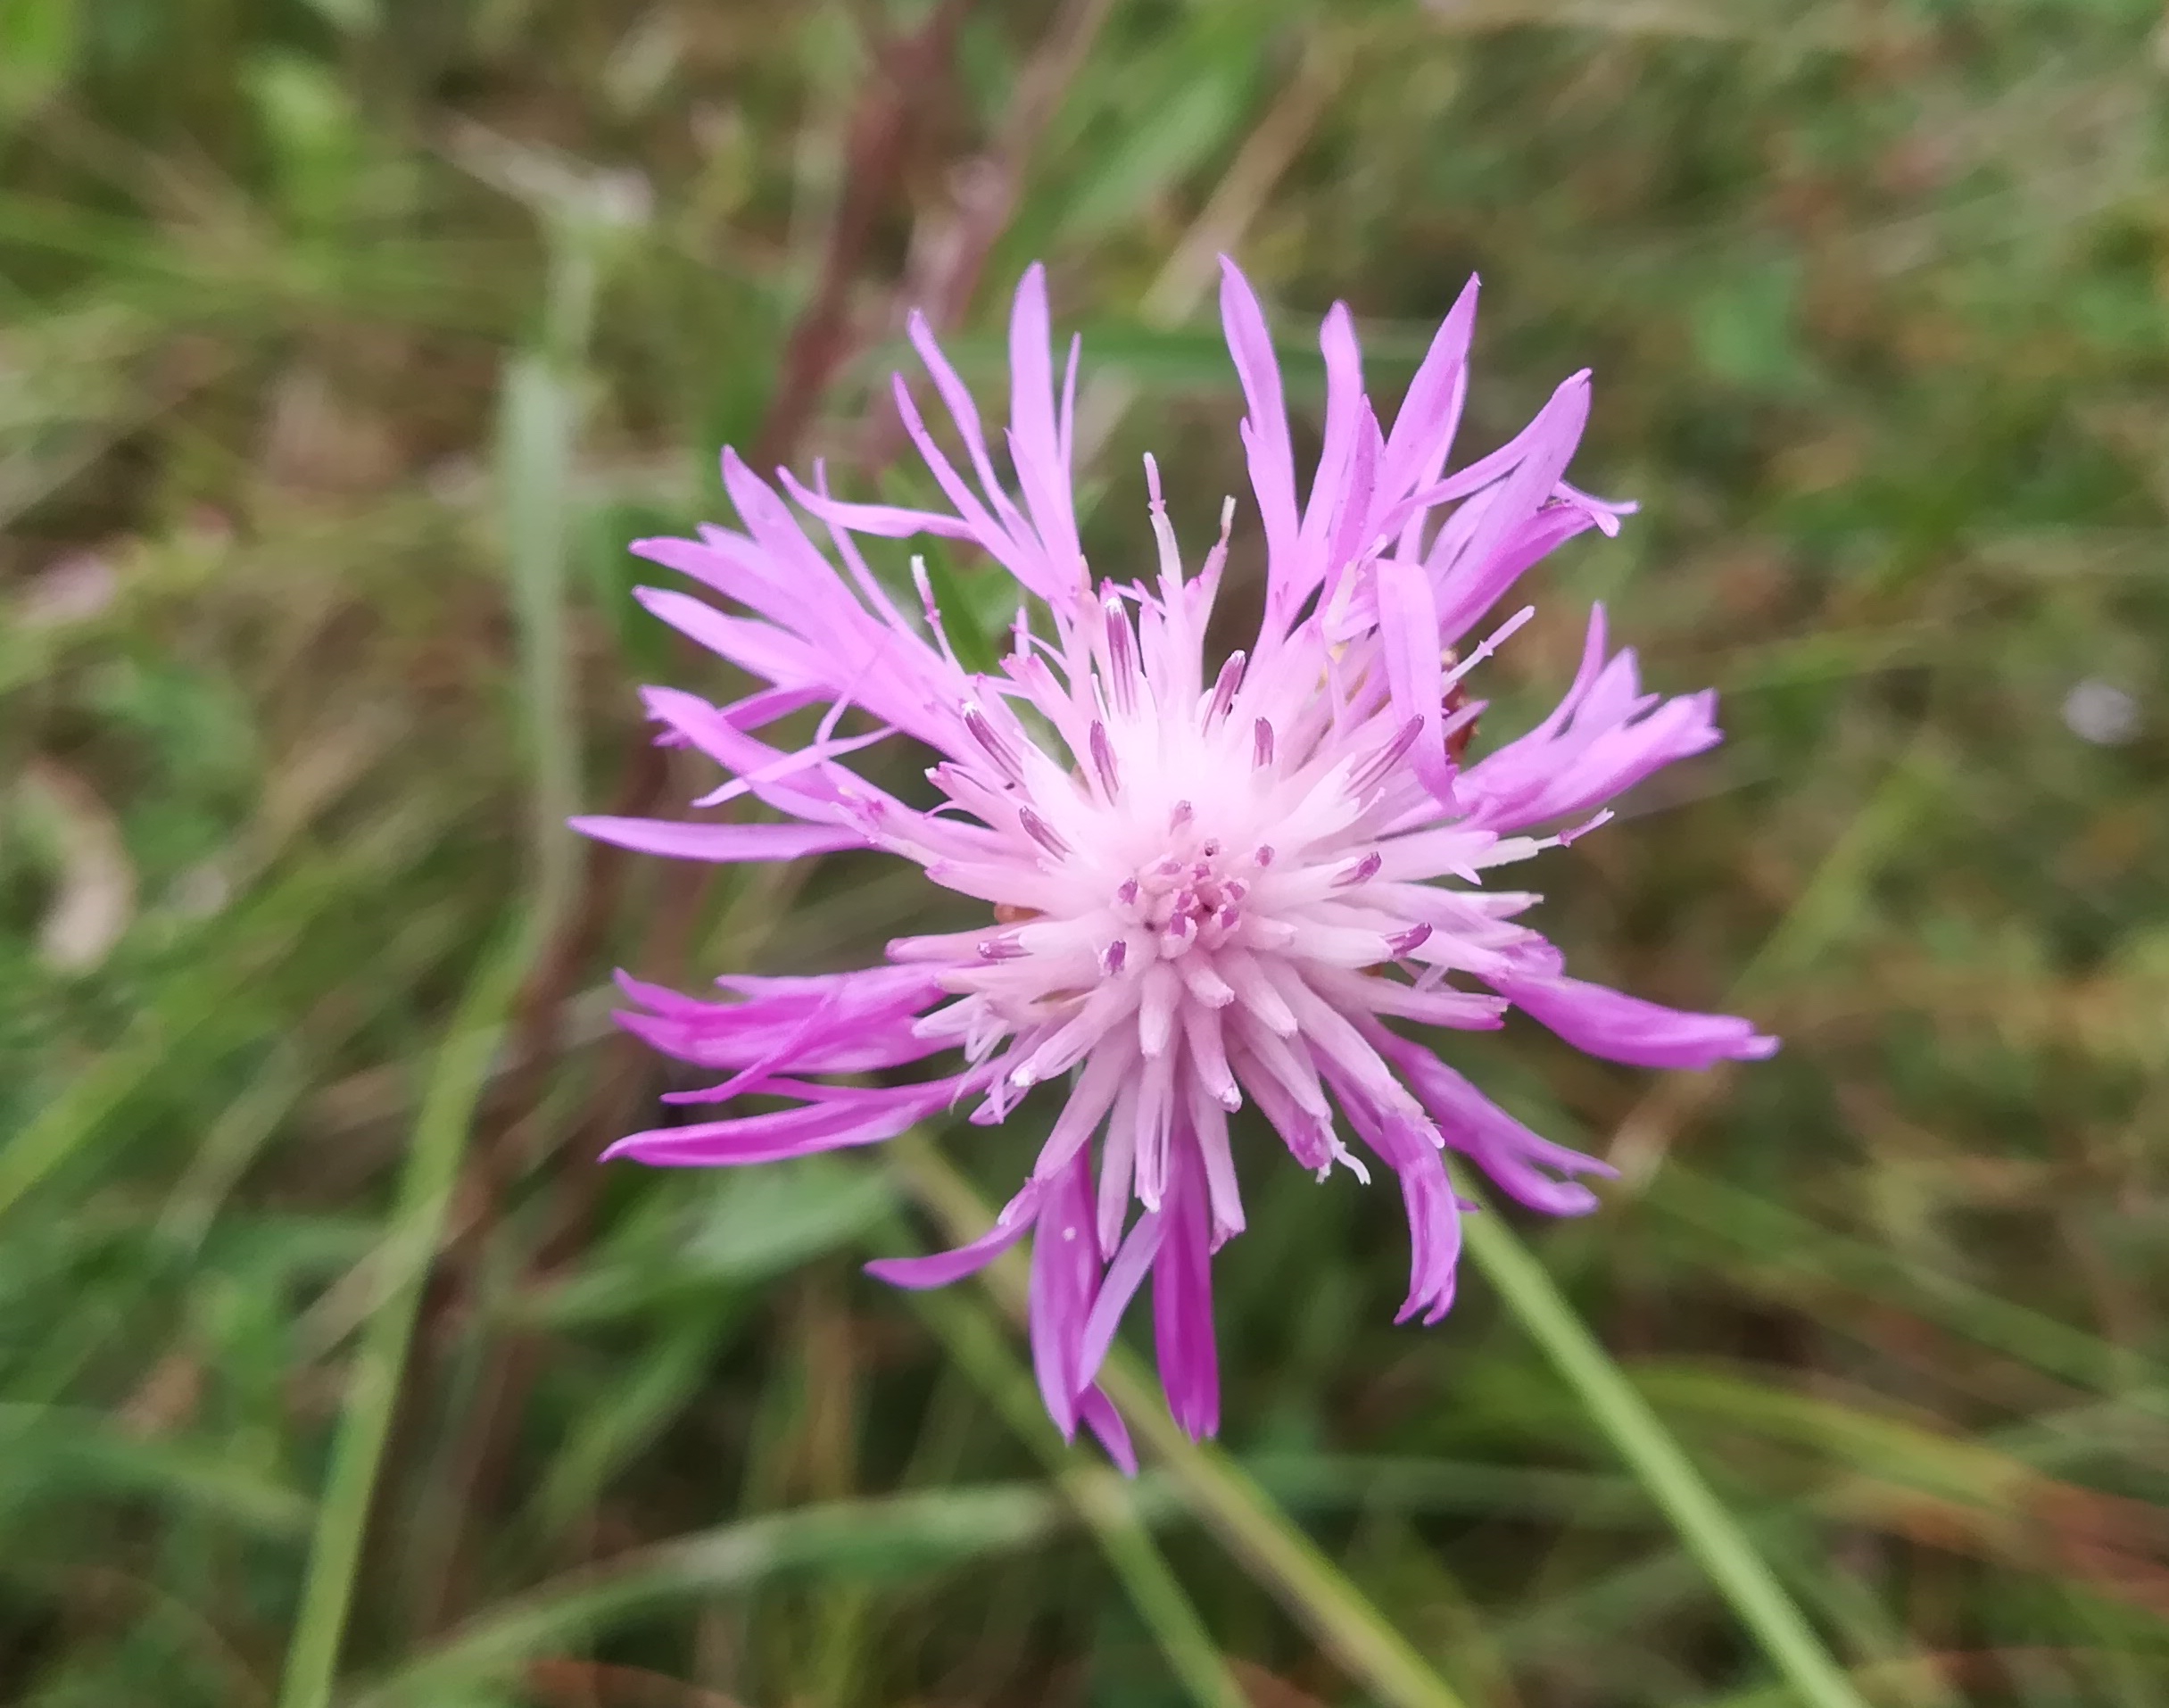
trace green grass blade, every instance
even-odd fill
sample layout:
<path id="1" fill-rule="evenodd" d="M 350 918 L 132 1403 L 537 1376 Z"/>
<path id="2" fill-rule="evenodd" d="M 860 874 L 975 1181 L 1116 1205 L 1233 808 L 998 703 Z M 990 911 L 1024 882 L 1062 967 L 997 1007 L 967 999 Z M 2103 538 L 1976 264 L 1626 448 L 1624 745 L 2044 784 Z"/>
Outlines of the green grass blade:
<path id="1" fill-rule="evenodd" d="M 286 1656 L 278 1708 L 323 1708 L 329 1703 L 370 1509 L 428 1269 L 439 1245 L 468 1128 L 499 1041 L 501 1020 L 524 963 L 517 932 L 508 930 L 484 953 L 437 1057 L 413 1132 L 384 1255 L 393 1271 L 365 1328 L 357 1353 L 310 1546 L 300 1610 Z"/>
<path id="2" fill-rule="evenodd" d="M 434 1704 L 450 1701 L 455 1689 L 504 1677 L 522 1662 L 553 1647 L 562 1647 L 618 1620 L 724 1593 L 784 1573 L 814 1571 L 890 1579 L 1031 1547 L 1062 1530 L 1068 1518 L 1063 1500 L 1037 1486 L 934 1488 L 887 1497 L 824 1503 L 739 1521 L 567 1575 L 492 1610 L 362 1695 L 354 1708 L 389 1708 L 394 1704 Z"/>
<path id="3" fill-rule="evenodd" d="M 569 900 L 577 845 L 566 828 L 566 820 L 581 809 L 575 700 L 571 689 L 566 608 L 567 544 L 572 524 L 570 496 L 580 408 L 577 376 L 543 354 L 514 357 L 505 370 L 499 435 L 506 545 L 520 637 L 523 716 L 527 735 L 531 779 L 533 928 L 539 941 L 552 933 Z"/>
<path id="4" fill-rule="evenodd" d="M 1811 1708 L 1866 1708 L 1865 1703 L 1805 1618 L 1677 1442 L 1572 1309 L 1546 1273 L 1494 1212 L 1467 1216 L 1462 1226 L 1469 1255 L 1673 1524 L 1679 1537 L 1802 1704 Z"/>
<path id="5" fill-rule="evenodd" d="M 1118 1347 L 1104 1368 L 1100 1383 L 1141 1439 L 1167 1466 L 1185 1503 L 1247 1569 L 1354 1679 L 1387 1708 L 1462 1708 L 1462 1698 L 1248 1473 L 1215 1446 L 1191 1442 L 1169 1416 L 1156 1384 L 1126 1351 Z"/>
<path id="6" fill-rule="evenodd" d="M 1087 1521 L 1137 1611 L 1151 1630 L 1171 1670 L 1199 1708 L 1247 1708 L 1248 1698 L 1231 1672 L 1196 1607 L 1143 1522 L 1133 1493 L 1116 1472 L 1102 1467 L 1085 1466 L 1063 1480 L 1065 1492 Z"/>

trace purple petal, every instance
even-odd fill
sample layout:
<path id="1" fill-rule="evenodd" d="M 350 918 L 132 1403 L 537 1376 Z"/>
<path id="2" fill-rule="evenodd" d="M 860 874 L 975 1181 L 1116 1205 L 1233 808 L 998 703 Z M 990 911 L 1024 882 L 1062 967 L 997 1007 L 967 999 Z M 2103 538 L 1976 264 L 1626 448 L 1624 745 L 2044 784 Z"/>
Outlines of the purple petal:
<path id="1" fill-rule="evenodd" d="M 923 533 L 962 541 L 975 538 L 973 527 L 953 516 L 898 506 L 840 501 L 808 489 L 784 471 L 781 477 L 794 502 L 824 521 L 858 533 L 882 538 L 907 538 Z"/>
<path id="2" fill-rule="evenodd" d="M 1379 490 L 1395 500 L 1415 488 L 1435 483 L 1447 459 L 1458 426 L 1467 384 L 1467 362 L 1479 291 L 1478 280 L 1472 275 L 1446 316 L 1408 389 L 1387 441 L 1379 480 Z M 1403 555 L 1414 555 L 1412 540 L 1403 550 Z"/>
<path id="3" fill-rule="evenodd" d="M 631 817 L 584 817 L 568 820 L 571 828 L 582 834 L 629 850 L 675 858 L 721 863 L 789 860 L 814 854 L 868 846 L 864 833 L 845 826 L 803 825 L 705 825 Z"/>
<path id="4" fill-rule="evenodd" d="M 1050 355 L 1050 333 L 1044 267 L 1035 261 L 1021 279 L 1013 307 L 1009 340 L 1011 371 L 1010 453 L 1033 526 L 1043 544 L 1056 585 L 1066 588 L 1065 567 L 1077 562 L 1079 552 L 1069 460 L 1057 424 Z"/>
<path id="5" fill-rule="evenodd" d="M 1573 505 L 1550 505 L 1523 520 L 1482 564 L 1474 565 L 1453 578 L 1449 598 L 1439 609 L 1436 628 L 1442 646 L 1455 643 L 1513 585 L 1522 574 L 1561 543 L 1592 526 L 1591 516 Z"/>
<path id="6" fill-rule="evenodd" d="M 1386 560 L 1373 566 L 1379 615 L 1379 636 L 1396 722 L 1413 717 L 1421 722 L 1421 732 L 1409 753 L 1410 762 L 1419 778 L 1442 807 L 1454 806 L 1453 780 L 1443 742 L 1443 666 L 1437 641 L 1438 626 L 1428 574 L 1420 564 Z"/>
<path id="7" fill-rule="evenodd" d="M 664 1053 L 700 1065 L 736 1070 L 763 1077 L 780 1073 L 860 1072 L 903 1065 L 951 1047 L 948 1041 L 919 1037 L 915 1021 L 945 995 L 935 974 L 916 966 L 873 968 L 795 981 L 740 981 L 741 1000 L 721 1002 L 696 1000 L 619 975 L 621 989 L 651 1013 L 619 1013 L 619 1023 Z M 667 1094 L 672 1102 L 719 1102 L 746 1088 L 733 1082 L 707 1090 Z"/>
<path id="8" fill-rule="evenodd" d="M 940 393 L 964 444 L 981 486 L 1006 533 L 1014 541 L 1027 533 L 1023 518 L 999 484 L 989 457 L 978 409 L 968 387 L 942 353 L 923 313 L 915 311 L 907 317 L 907 334 Z"/>
<path id="9" fill-rule="evenodd" d="M 1099 1388 L 1094 1385 L 1079 1397 L 1078 1412 L 1080 1418 L 1094 1432 L 1119 1470 L 1128 1476 L 1136 1476 L 1139 1465 L 1126 1425 L 1112 1403 Z"/>
<path id="10" fill-rule="evenodd" d="M 1488 755 L 1465 775 L 1461 793 L 1472 821 L 1500 829 L 1512 829 L 1579 812 L 1611 800 L 1665 766 L 1710 749 L 1723 739 L 1714 719 L 1716 699 L 1710 691 L 1666 701 L 1641 693 L 1631 648 L 1604 661 L 1602 608 L 1593 613 L 1587 649 L 1575 684 L 1561 704 L 1536 729 Z"/>
<path id="11" fill-rule="evenodd" d="M 1299 529 L 1297 551 L 1302 592 L 1319 585 L 1328 568 L 1329 531 L 1353 497 L 1351 477 L 1361 438 L 1361 419 L 1367 410 L 1362 387 L 1361 352 L 1346 304 L 1335 303 L 1320 327 L 1320 343 L 1327 376 L 1327 399 L 1322 445 Z M 1370 480 L 1365 480 L 1360 514 L 1354 518 L 1354 530 L 1361 533 L 1370 507 Z"/>
<path id="12" fill-rule="evenodd" d="M 1330 599 L 1350 569 L 1360 562 L 1373 544 L 1372 518 L 1376 506 L 1379 465 L 1383 456 L 1383 440 L 1375 415 L 1367 400 L 1362 400 L 1354 448 L 1350 453 L 1345 477 L 1339 493 L 1340 508 L 1331 540 L 1318 565 L 1325 594 Z"/>
<path id="13" fill-rule="evenodd" d="M 1212 1302 L 1209 1193 L 1203 1160 L 1195 1140 L 1186 1132 L 1177 1134 L 1167 1196 L 1164 1201 L 1165 1235 L 1154 1266 L 1153 1297 L 1157 1361 L 1172 1415 L 1192 1440 L 1217 1435 L 1220 1422 L 1220 1387 Z"/>
<path id="14" fill-rule="evenodd" d="M 1249 449 L 1250 471 L 1266 537 L 1271 574 L 1284 577 L 1293 571 L 1298 532 L 1295 491 L 1295 470 L 1279 369 L 1262 311 L 1249 283 L 1232 261 L 1223 255 L 1221 302 L 1225 337 L 1244 392 L 1248 413 L 1243 435 Z"/>
<path id="15" fill-rule="evenodd" d="M 1377 1040 L 1438 1126 L 1448 1145 L 1469 1156 L 1500 1187 L 1526 1206 L 1556 1215 L 1578 1215 L 1596 1207 L 1595 1193 L 1577 1181 L 1555 1179 L 1546 1169 L 1610 1177 L 1617 1173 L 1610 1165 L 1544 1139 L 1490 1100 L 1468 1080 L 1420 1044 L 1385 1033 L 1381 1028 Z"/>
<path id="16" fill-rule="evenodd" d="M 1398 1170 L 1412 1236 L 1411 1290 L 1394 1320 L 1403 1323 L 1421 1312 L 1425 1325 L 1435 1325 L 1449 1312 L 1454 1298 L 1461 1240 L 1460 1206 L 1438 1155 L 1425 1143 Z"/>
<path id="17" fill-rule="evenodd" d="M 1079 1419 L 1079 1367 L 1082 1339 L 1100 1277 L 1088 1156 L 1080 1148 L 1065 1165 L 1044 1181 L 1033 1244 L 1028 1316 L 1034 1369 L 1047 1411 L 1066 1438 L 1073 1438 Z"/>
<path id="18" fill-rule="evenodd" d="M 1554 778 L 1542 797 L 1542 817 L 1551 817 L 1580 812 L 1614 799 L 1665 766 L 1705 751 L 1722 742 L 1722 734 L 1714 721 L 1716 697 L 1712 690 L 1667 701 L 1654 711 L 1635 722 L 1619 724 L 1595 735 L 1577 758 Z"/>
<path id="19" fill-rule="evenodd" d="M 1519 434 L 1495 451 L 1449 476 L 1438 484 L 1417 492 L 1387 518 L 1385 526 L 1398 526 L 1404 513 L 1466 498 L 1495 483 L 1543 452 L 1543 447 L 1552 441 L 1560 423 L 1556 412 L 1563 399 L 1573 388 L 1586 390 L 1589 375 L 1585 369 L 1561 383 L 1545 406 Z"/>
<path id="20" fill-rule="evenodd" d="M 914 1257 L 878 1259 L 865 1265 L 867 1273 L 893 1286 L 916 1290 L 939 1288 L 979 1273 L 1031 1231 L 1038 1210 L 1041 1188 L 1029 1181 L 985 1233 L 965 1245 L 949 1251 Z"/>
<path id="21" fill-rule="evenodd" d="M 1456 560 L 1443 568 L 1445 587 L 1450 593 L 1456 575 L 1479 573 L 1490 556 L 1545 500 L 1576 450 L 1589 411 L 1591 394 L 1585 372 L 1563 382 L 1532 424 L 1527 454 L 1505 479 L 1484 518 Z"/>
<path id="22" fill-rule="evenodd" d="M 800 1085 L 791 1088 L 800 1096 L 817 1096 L 823 1099 L 791 1110 L 637 1132 L 619 1140 L 602 1154 L 604 1161 L 624 1157 L 658 1166 L 739 1165 L 885 1141 L 946 1105 L 966 1089 L 966 1077 L 900 1088 L 847 1088 Z"/>
<path id="23" fill-rule="evenodd" d="M 893 379 L 892 392 L 899 419 L 926 466 L 971 532 L 971 537 L 1028 590 L 1051 601 L 1056 593 L 1035 554 L 1026 552 L 971 491 L 930 434 L 906 382 L 899 375 Z"/>
<path id="24" fill-rule="evenodd" d="M 1724 1059 L 1760 1060 L 1776 1052 L 1778 1040 L 1757 1033 L 1746 1019 L 1676 1010 L 1598 985 L 1561 976 L 1536 977 L 1491 973 L 1486 981 L 1567 1041 L 1592 1055 L 1639 1065 L 1667 1068 L 1707 1068 Z"/>
<path id="25" fill-rule="evenodd" d="M 1100 1288 L 1085 1326 L 1079 1357 L 1079 1380 L 1087 1387 L 1095 1380 L 1130 1303 L 1161 1250 L 1165 1223 L 1164 1212 L 1147 1212 L 1140 1215 L 1118 1250 Z"/>
<path id="26" fill-rule="evenodd" d="M 635 587 L 633 596 L 648 610 L 710 651 L 782 689 L 834 688 L 833 659 L 825 659 L 802 639 L 766 622 L 729 616 L 700 600 L 671 590 Z"/>

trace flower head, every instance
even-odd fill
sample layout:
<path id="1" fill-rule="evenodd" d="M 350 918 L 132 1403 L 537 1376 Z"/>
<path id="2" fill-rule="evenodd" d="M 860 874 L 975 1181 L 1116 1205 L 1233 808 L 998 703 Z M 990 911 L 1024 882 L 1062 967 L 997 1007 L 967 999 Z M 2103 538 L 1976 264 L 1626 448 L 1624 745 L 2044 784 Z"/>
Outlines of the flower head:
<path id="1" fill-rule="evenodd" d="M 1011 320 L 1010 491 L 968 391 L 916 319 L 911 334 L 968 453 L 969 478 L 939 448 L 900 377 L 897 406 L 950 509 L 931 512 L 843 502 L 781 474 L 783 491 L 827 535 L 832 559 L 774 491 L 726 451 L 723 477 L 743 525 L 634 548 L 732 602 L 643 589 L 649 609 L 766 685 L 728 706 L 659 687 L 646 695 L 654 719 L 731 774 L 699 807 L 752 795 L 787 822 L 581 820 L 578 828 L 625 847 L 701 860 L 779 860 L 852 847 L 888 850 L 992 910 L 980 928 L 891 942 L 886 966 L 822 977 L 724 978 L 715 1003 L 626 980 L 627 1026 L 665 1052 L 730 1077 L 675 1101 L 718 1104 L 755 1093 L 794 1107 L 637 1132 L 611 1151 L 664 1166 L 744 1164 L 883 1140 L 963 1099 L 990 1125 L 1043 1099 L 1053 1117 L 1028 1178 L 988 1235 L 956 1252 L 871 1266 L 899 1286 L 945 1284 L 1031 1234 L 1031 1340 L 1046 1404 L 1066 1433 L 1085 1422 L 1126 1464 L 1129 1443 L 1094 1378 L 1130 1301 L 1149 1274 L 1162 1374 L 1176 1419 L 1195 1436 L 1219 1424 L 1209 1257 L 1245 1224 L 1231 1114 L 1254 1106 L 1305 1169 L 1397 1177 L 1412 1227 L 1412 1283 L 1400 1315 L 1436 1322 L 1453 1301 L 1461 1212 L 1440 1150 L 1460 1150 L 1521 1203 L 1558 1215 L 1586 1212 L 1601 1163 L 1544 1140 L 1489 1101 L 1406 1029 L 1492 1029 L 1512 1004 L 1589 1053 L 1649 1066 L 1696 1067 L 1776 1048 L 1743 1020 L 1676 1012 L 1565 976 L 1559 953 L 1520 919 L 1538 897 L 1486 887 L 1489 875 L 1595 827 L 1604 803 L 1662 766 L 1714 745 L 1713 697 L 1643 694 L 1631 651 L 1608 652 L 1602 609 L 1593 613 L 1581 668 L 1556 710 L 1527 735 L 1471 759 L 1469 675 L 1530 613 L 1493 614 L 1520 573 L 1565 539 L 1627 513 L 1563 482 L 1589 407 L 1586 374 L 1571 377 L 1511 443 L 1449 475 L 1477 294 L 1473 280 L 1443 326 L 1386 431 L 1364 393 L 1351 317 L 1337 304 L 1320 334 L 1329 388 L 1320 463 L 1300 498 L 1277 364 L 1257 300 L 1231 263 L 1221 295 L 1226 335 L 1248 404 L 1243 432 L 1268 565 L 1256 640 L 1220 660 L 1205 645 L 1236 507 L 1223 509 L 1220 540 L 1188 571 L 1147 461 L 1156 574 L 1096 580 L 1080 553 L 1070 487 L 1077 344 L 1056 391 L 1042 272 L 1025 274 Z M 999 563 L 1026 595 L 997 674 L 965 669 L 920 569 L 915 621 L 869 568 L 857 541 L 927 534 L 966 542 Z M 916 811 L 852 770 L 849 755 L 898 734 L 933 750 L 940 807 Z M 810 742 L 787 752 L 756 734 L 793 710 L 827 708 Z M 962 1057 L 947 1075 L 865 1086 L 824 1076 L 886 1073 L 939 1055 Z"/>

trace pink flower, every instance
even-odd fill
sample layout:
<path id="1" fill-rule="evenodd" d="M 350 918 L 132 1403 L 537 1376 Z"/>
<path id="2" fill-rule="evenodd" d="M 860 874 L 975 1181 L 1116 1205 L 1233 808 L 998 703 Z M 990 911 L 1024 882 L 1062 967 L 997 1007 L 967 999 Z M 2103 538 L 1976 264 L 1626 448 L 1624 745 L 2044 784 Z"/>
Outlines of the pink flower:
<path id="1" fill-rule="evenodd" d="M 1304 1168 L 1370 1177 L 1362 1150 L 1399 1177 L 1412 1230 L 1412 1283 L 1400 1315 L 1436 1322 L 1453 1302 L 1461 1211 L 1440 1149 L 1459 1149 L 1521 1203 L 1557 1215 L 1588 1211 L 1598 1161 L 1546 1141 L 1496 1107 L 1402 1028 L 1493 1029 L 1511 1003 L 1589 1053 L 1654 1067 L 1699 1067 L 1775 1049 L 1742 1019 L 1680 1013 L 1564 976 L 1560 953 L 1519 919 L 1539 898 L 1482 887 L 1487 875 L 1594 828 L 1604 803 L 1662 766 L 1714 745 L 1713 697 L 1643 694 L 1630 651 L 1608 654 L 1602 610 L 1593 613 L 1582 667 L 1560 707 L 1535 730 L 1464 766 L 1462 750 L 1479 709 L 1461 684 L 1529 609 L 1472 634 L 1523 570 L 1567 538 L 1625 514 L 1562 481 L 1588 411 L 1587 375 L 1571 377 L 1510 444 L 1449 475 L 1477 294 L 1473 280 L 1441 328 L 1388 432 L 1364 394 L 1351 316 L 1337 304 L 1321 328 L 1329 391 L 1320 465 L 1301 498 L 1275 357 L 1255 295 L 1229 263 L 1221 298 L 1227 338 L 1249 406 L 1242 434 L 1267 550 L 1264 616 L 1254 644 L 1213 663 L 1204 648 L 1235 506 L 1194 574 L 1187 573 L 1147 460 L 1157 577 L 1096 583 L 1080 549 L 1070 485 L 1077 344 L 1056 392 L 1042 270 L 1026 273 L 1012 316 L 1008 490 L 968 391 L 916 319 L 911 335 L 963 441 L 970 477 L 939 449 L 899 377 L 901 418 L 952 508 L 936 513 L 845 502 L 780 475 L 789 499 L 825 529 L 832 560 L 775 492 L 726 450 L 723 478 L 744 526 L 635 546 L 730 601 L 643 589 L 649 609 L 768 686 L 724 707 L 662 687 L 646 692 L 652 717 L 729 774 L 700 808 L 752 795 L 785 823 L 580 819 L 577 829 L 628 848 L 709 861 L 782 860 L 849 847 L 888 850 L 994 912 L 980 929 L 892 941 L 887 966 L 823 977 L 721 979 L 727 1000 L 703 1002 L 628 980 L 626 1025 L 663 1051 L 730 1077 L 671 1101 L 720 1104 L 752 1093 L 794 1106 L 636 1132 L 610 1151 L 659 1165 L 738 1165 L 884 1140 L 968 1097 L 975 1123 L 1003 1123 L 1042 1085 L 1065 1082 L 1031 1174 L 989 1234 L 957 1252 L 870 1265 L 898 1286 L 944 1285 L 1031 1233 L 1031 1344 L 1047 1406 L 1066 1433 L 1083 1421 L 1129 1465 L 1127 1436 L 1095 1376 L 1134 1293 L 1149 1273 L 1161 1371 L 1175 1418 L 1195 1437 L 1219 1425 L 1209 1257 L 1245 1223 L 1229 1116 L 1251 1102 Z M 915 621 L 868 568 L 857 541 L 926 534 L 964 541 L 994 558 L 1026 593 L 998 676 L 967 672 L 949 645 L 922 569 Z M 935 750 L 940 808 L 916 811 L 853 772 L 849 755 L 899 734 Z M 809 705 L 829 709 L 807 745 L 783 750 L 756 732 Z M 956 1051 L 959 1072 L 871 1086 L 824 1076 L 879 1074 Z"/>

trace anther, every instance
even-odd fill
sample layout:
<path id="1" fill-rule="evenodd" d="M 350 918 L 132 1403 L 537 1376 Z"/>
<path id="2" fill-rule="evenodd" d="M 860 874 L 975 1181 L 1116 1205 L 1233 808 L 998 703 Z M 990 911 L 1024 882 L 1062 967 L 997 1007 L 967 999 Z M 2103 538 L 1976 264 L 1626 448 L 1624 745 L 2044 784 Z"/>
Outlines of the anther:
<path id="1" fill-rule="evenodd" d="M 1068 856 L 1073 850 L 1031 807 L 1020 807 L 1019 811 L 1020 824 L 1026 833 L 1051 853 L 1059 858 Z"/>
<path id="2" fill-rule="evenodd" d="M 995 727 L 976 701 L 968 700 L 963 703 L 962 717 L 966 728 L 1011 782 L 1021 785 L 1023 781 L 1022 763 L 1014 750 Z"/>
<path id="3" fill-rule="evenodd" d="M 1360 796 L 1382 781 L 1422 733 L 1421 717 L 1412 717 L 1399 729 L 1392 739 L 1351 778 L 1348 787 L 1350 793 Z"/>
<path id="4" fill-rule="evenodd" d="M 1332 882 L 1335 888 L 1348 888 L 1362 883 L 1376 876 L 1383 864 L 1382 852 L 1374 850 L 1358 861 L 1352 864 L 1336 875 Z"/>
<path id="5" fill-rule="evenodd" d="M 1110 691 L 1115 710 L 1127 717 L 1135 710 L 1137 664 L 1134 638 L 1126 610 L 1118 594 L 1110 592 L 1103 601 L 1110 671 Z"/>
<path id="6" fill-rule="evenodd" d="M 1246 666 L 1246 654 L 1238 650 L 1229 656 L 1218 676 L 1205 717 L 1205 726 L 1208 731 L 1228 714 L 1244 677 Z"/>
<path id="7" fill-rule="evenodd" d="M 1433 933 L 1433 927 L 1428 924 L 1420 924 L 1406 930 L 1388 936 L 1386 941 L 1395 958 L 1404 957 L 1426 941 Z"/>
<path id="8" fill-rule="evenodd" d="M 1259 717 L 1254 725 L 1254 763 L 1256 768 L 1262 769 L 1271 767 L 1274 759 L 1275 739 L 1273 727 L 1266 718 Z"/>
<path id="9" fill-rule="evenodd" d="M 1095 767 L 1108 795 L 1112 797 L 1119 792 L 1119 773 L 1111 742 L 1104 724 L 1097 720 L 1091 725 L 1089 746 Z"/>

